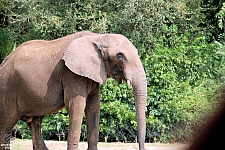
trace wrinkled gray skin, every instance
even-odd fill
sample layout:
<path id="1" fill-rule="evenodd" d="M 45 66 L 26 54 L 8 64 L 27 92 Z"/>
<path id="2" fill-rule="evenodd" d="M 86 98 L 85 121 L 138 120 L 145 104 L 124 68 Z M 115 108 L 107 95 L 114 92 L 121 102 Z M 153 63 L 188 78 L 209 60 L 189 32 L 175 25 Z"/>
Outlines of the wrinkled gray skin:
<path id="1" fill-rule="evenodd" d="M 36 40 L 25 42 L 12 52 L 0 66 L 0 144 L 5 143 L 4 136 L 10 134 L 13 126 L 20 120 L 26 121 L 32 133 L 33 150 L 46 150 L 47 148 L 43 140 L 41 132 L 41 123 L 44 115 L 56 112 L 65 107 L 67 108 L 69 115 L 69 131 L 67 145 L 67 150 L 77 150 L 80 136 L 83 114 L 86 114 L 88 145 L 88 150 L 96 150 L 99 136 L 100 100 L 100 85 L 106 82 L 107 77 L 112 77 L 120 83 L 123 79 L 132 84 L 135 98 L 135 102 L 138 125 L 139 149 L 144 150 L 144 144 L 146 128 L 145 115 L 147 89 L 145 73 L 136 49 L 128 39 L 121 35 L 115 34 L 97 34 L 89 32 L 80 32 L 62 38 L 50 41 Z M 5 149 L 4 146 L 0 146 L 0 150 Z"/>

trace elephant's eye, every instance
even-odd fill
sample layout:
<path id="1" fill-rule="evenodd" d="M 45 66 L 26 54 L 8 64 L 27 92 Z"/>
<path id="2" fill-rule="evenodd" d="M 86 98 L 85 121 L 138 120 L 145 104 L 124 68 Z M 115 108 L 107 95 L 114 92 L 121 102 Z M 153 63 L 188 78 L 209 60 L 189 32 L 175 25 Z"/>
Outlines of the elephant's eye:
<path id="1" fill-rule="evenodd" d="M 118 53 L 117 56 L 118 60 L 123 61 L 124 57 L 122 53 Z"/>

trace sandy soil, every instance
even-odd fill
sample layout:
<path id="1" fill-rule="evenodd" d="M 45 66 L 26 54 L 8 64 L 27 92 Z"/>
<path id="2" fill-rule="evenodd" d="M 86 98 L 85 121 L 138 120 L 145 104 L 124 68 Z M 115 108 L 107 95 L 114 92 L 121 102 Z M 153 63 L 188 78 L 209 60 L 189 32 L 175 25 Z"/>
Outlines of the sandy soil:
<path id="1" fill-rule="evenodd" d="M 98 145 L 98 149 L 101 150 L 138 150 L 138 144 L 136 143 L 99 143 Z M 145 146 L 146 150 L 184 150 L 186 149 L 188 145 L 186 144 L 170 144 L 152 143 L 146 143 Z M 30 140 L 26 140 L 16 139 L 12 141 L 10 145 L 11 146 L 11 150 L 31 150 L 32 148 L 32 141 Z M 50 150 L 66 150 L 66 145 L 68 144 L 64 141 L 45 141 L 46 144 L 49 149 Z M 81 142 L 79 145 L 79 150 L 86 150 L 87 148 L 87 143 L 85 142 Z"/>

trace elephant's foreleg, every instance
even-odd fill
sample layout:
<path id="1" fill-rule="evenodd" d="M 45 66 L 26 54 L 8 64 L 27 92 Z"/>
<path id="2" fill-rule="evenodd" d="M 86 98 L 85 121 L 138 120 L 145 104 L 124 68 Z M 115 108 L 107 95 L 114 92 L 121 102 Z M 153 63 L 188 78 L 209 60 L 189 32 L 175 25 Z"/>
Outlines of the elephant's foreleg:
<path id="1" fill-rule="evenodd" d="M 85 112 L 86 116 L 87 134 L 88 150 L 97 150 L 97 145 L 99 138 L 99 127 L 100 109 L 100 104 L 99 87 L 96 92 L 92 95 L 88 96 Z"/>
<path id="2" fill-rule="evenodd" d="M 81 128 L 84 112 L 84 111 L 86 104 L 86 98 L 78 95 L 74 98 L 69 100 L 66 104 L 67 110 L 68 108 L 70 122 L 69 123 L 69 131 L 67 141 L 67 149 L 70 150 L 78 150 L 78 145 L 80 138 Z"/>
<path id="3" fill-rule="evenodd" d="M 42 119 L 44 116 L 40 116 L 36 117 L 33 117 L 31 122 L 27 123 L 29 127 L 31 132 L 32 132 L 32 138 L 33 146 L 33 150 L 48 150 L 48 149 L 45 144 L 43 139 L 41 131 L 41 127 Z"/>

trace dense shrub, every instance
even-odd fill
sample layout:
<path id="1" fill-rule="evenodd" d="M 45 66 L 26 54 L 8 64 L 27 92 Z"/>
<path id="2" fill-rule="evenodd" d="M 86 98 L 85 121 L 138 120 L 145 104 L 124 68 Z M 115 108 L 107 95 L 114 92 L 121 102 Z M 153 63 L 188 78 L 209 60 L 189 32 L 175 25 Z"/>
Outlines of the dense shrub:
<path id="1" fill-rule="evenodd" d="M 0 61 L 2 62 L 7 55 L 15 48 L 15 46 L 12 41 L 13 41 L 10 35 L 10 32 L 6 30 L 5 30 L 2 28 L 0 28 Z"/>

